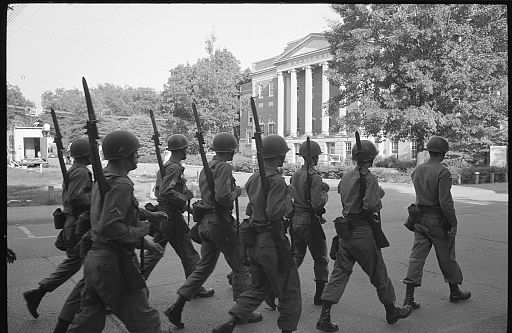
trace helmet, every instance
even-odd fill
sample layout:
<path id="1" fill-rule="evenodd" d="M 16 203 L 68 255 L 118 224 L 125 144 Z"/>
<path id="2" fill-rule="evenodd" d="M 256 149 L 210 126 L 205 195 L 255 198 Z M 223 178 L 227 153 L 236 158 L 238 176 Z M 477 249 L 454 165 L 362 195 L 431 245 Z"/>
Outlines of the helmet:
<path id="1" fill-rule="evenodd" d="M 322 152 L 319 144 L 315 141 L 310 141 L 310 152 L 311 156 L 317 156 L 321 154 L 322 154 Z M 307 152 L 307 141 L 304 141 L 301 145 L 299 149 L 299 156 L 306 156 Z"/>
<path id="2" fill-rule="evenodd" d="M 361 150 L 362 148 L 361 157 L 362 161 L 368 161 L 374 159 L 376 155 L 377 156 L 379 152 L 371 141 L 367 140 L 361 140 Z M 352 146 L 352 159 L 356 162 L 358 158 L 357 145 Z"/>
<path id="3" fill-rule="evenodd" d="M 273 134 L 265 137 L 262 141 L 263 146 L 262 150 L 263 158 L 270 158 L 285 155 L 290 149 L 283 137 Z"/>
<path id="4" fill-rule="evenodd" d="M 232 134 L 224 132 L 216 135 L 213 141 L 212 147 L 215 152 L 233 152 L 237 149 L 238 144 L 235 137 Z"/>
<path id="5" fill-rule="evenodd" d="M 76 139 L 71 143 L 70 148 L 70 153 L 71 157 L 79 157 L 88 156 L 90 153 L 90 148 L 89 141 L 86 139 Z"/>
<path id="6" fill-rule="evenodd" d="M 140 146 L 138 139 L 131 133 L 127 131 L 113 131 L 105 136 L 103 140 L 102 147 L 103 155 L 106 160 L 113 160 L 123 158 L 128 156 L 132 153 L 138 150 Z"/>
<path id="7" fill-rule="evenodd" d="M 439 136 L 434 136 L 429 139 L 429 140 L 426 145 L 426 150 L 430 152 L 434 152 L 445 153 L 449 150 L 449 145 L 446 139 L 443 138 Z"/>
<path id="8" fill-rule="evenodd" d="M 181 134 L 173 134 L 168 140 L 167 146 L 167 150 L 179 150 L 188 147 L 189 143 L 187 138 L 185 135 Z"/>

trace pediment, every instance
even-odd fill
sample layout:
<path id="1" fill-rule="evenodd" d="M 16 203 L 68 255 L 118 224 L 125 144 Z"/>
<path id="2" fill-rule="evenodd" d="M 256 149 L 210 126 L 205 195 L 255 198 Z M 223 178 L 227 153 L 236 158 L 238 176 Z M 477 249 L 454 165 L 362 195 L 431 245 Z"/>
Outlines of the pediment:
<path id="1" fill-rule="evenodd" d="M 275 59 L 275 64 L 285 62 L 289 59 L 295 58 L 300 56 L 309 54 L 317 51 L 323 49 L 330 47 L 328 40 L 322 35 L 324 34 L 315 33 L 314 34 L 310 34 L 305 37 L 290 48 L 289 48 Z"/>

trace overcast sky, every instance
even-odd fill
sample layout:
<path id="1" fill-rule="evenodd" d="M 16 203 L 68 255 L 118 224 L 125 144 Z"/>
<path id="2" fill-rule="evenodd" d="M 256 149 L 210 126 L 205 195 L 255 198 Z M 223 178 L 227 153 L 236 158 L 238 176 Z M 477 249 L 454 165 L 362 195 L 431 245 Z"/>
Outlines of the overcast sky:
<path id="1" fill-rule="evenodd" d="M 252 66 L 253 62 L 278 55 L 290 41 L 304 37 L 309 33 L 325 31 L 328 27 L 327 19 L 338 19 L 328 4 L 74 4 L 10 4 L 13 9 L 7 12 L 7 82 L 19 86 L 25 97 L 39 105 L 42 92 L 61 88 L 82 90 L 81 81 L 83 75 L 91 88 L 104 83 L 135 87 L 150 87 L 162 92 L 170 69 L 180 64 L 195 63 L 198 58 L 206 57 L 205 42 L 207 35 L 214 32 L 217 38 L 216 48 L 226 48 L 239 60 L 242 69 Z"/>

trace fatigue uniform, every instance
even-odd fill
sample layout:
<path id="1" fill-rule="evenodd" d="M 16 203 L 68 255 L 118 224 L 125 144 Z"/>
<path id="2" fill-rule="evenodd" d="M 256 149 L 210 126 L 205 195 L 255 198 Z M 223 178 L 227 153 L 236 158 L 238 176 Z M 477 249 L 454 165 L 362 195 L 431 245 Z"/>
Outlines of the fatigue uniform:
<path id="1" fill-rule="evenodd" d="M 423 213 L 420 223 L 415 225 L 414 242 L 410 256 L 407 276 L 403 282 L 417 287 L 421 285 L 424 264 L 432 246 L 434 246 L 439 265 L 444 278 L 447 283 L 460 285 L 463 280 L 462 272 L 455 258 L 455 237 L 449 237 L 446 230 L 442 227 L 443 217 L 448 221 L 450 227 L 458 225 L 455 213 L 454 204 L 451 194 L 451 175 L 448 169 L 440 164 L 429 164 L 428 162 L 417 166 L 411 175 L 416 194 L 416 201 Z"/>
<path id="2" fill-rule="evenodd" d="M 206 214 L 198 226 L 198 230 L 201 241 L 201 258 L 197 264 L 195 269 L 188 277 L 184 284 L 178 289 L 177 293 L 188 300 L 194 297 L 215 268 L 220 252 L 222 252 L 233 273 L 232 283 L 233 287 L 233 300 L 237 299 L 241 293 L 249 288 L 250 284 L 249 268 L 242 264 L 242 255 L 240 242 L 236 234 L 236 226 L 231 213 L 236 195 L 234 191 L 232 171 L 231 166 L 215 156 L 209 163 L 214 181 L 215 191 L 215 202 L 225 210 L 222 214 L 225 218 L 221 221 L 214 211 L 215 205 L 212 201 L 204 170 L 200 172 L 199 182 L 201 197 L 206 207 L 212 208 L 212 212 Z M 225 233 L 229 233 L 229 238 Z"/>
<path id="3" fill-rule="evenodd" d="M 133 195 L 133 184 L 125 171 L 116 169 L 108 165 L 104 170 L 105 177 L 110 188 L 102 202 L 97 183 L 94 184 L 91 197 L 91 235 L 93 244 L 86 257 L 84 267 L 84 280 L 85 284 L 82 296 L 82 307 L 76 315 L 68 332 L 101 332 L 105 325 L 105 306 L 109 307 L 124 324 L 129 332 L 161 332 L 159 312 L 148 304 L 148 290 L 144 282 L 142 287 L 135 290 L 128 285 L 134 281 L 120 271 L 124 268 L 120 264 L 122 256 L 119 250 L 121 246 L 128 250 L 132 260 L 136 261 L 134 246 L 140 242 L 139 219 L 146 219 L 148 216 L 139 216 L 138 203 Z M 142 209 L 140 213 L 145 214 Z"/>
<path id="4" fill-rule="evenodd" d="M 153 235 L 153 241 L 161 245 L 164 250 L 169 242 L 176 252 L 180 259 L 185 273 L 185 277 L 188 277 L 193 271 L 200 258 L 199 254 L 195 249 L 189 236 L 190 229 L 184 219 L 182 213 L 186 211 L 187 199 L 184 194 L 187 189 L 186 182 L 184 175 L 184 168 L 179 160 L 175 159 L 171 156 L 168 161 L 164 164 L 165 172 L 163 180 L 158 170 L 155 189 L 155 193 L 158 203 L 158 210 L 166 213 L 169 217 L 167 222 L 162 224 L 159 228 L 155 228 Z M 147 279 L 154 268 L 163 255 L 155 252 L 147 251 L 145 265 L 145 277 Z"/>
<path id="5" fill-rule="evenodd" d="M 249 199 L 248 213 L 250 213 L 252 220 L 256 227 L 256 244 L 248 249 L 249 257 L 251 264 L 251 272 L 253 280 L 251 288 L 239 296 L 235 304 L 228 313 L 243 323 L 246 323 L 249 315 L 256 309 L 271 291 L 280 300 L 277 307 L 279 311 L 278 326 L 281 330 L 295 331 L 300 318 L 302 305 L 300 283 L 299 277 L 296 265 L 292 261 L 290 270 L 286 271 L 280 270 L 274 237 L 272 231 L 272 223 L 279 223 L 282 230 L 283 217 L 291 213 L 292 204 L 287 191 L 287 186 L 282 176 L 275 170 L 267 170 L 267 175 L 269 186 L 266 201 L 262 190 L 259 172 L 255 172 L 249 179 L 245 186 Z M 289 250 L 289 242 L 286 246 Z M 282 237 L 286 238 L 283 232 Z"/>
<path id="6" fill-rule="evenodd" d="M 357 167 L 343 176 L 338 186 L 338 193 L 340 193 L 343 207 L 342 213 L 344 217 L 349 219 L 352 229 L 351 235 L 347 238 L 341 238 L 338 251 L 331 276 L 321 296 L 322 300 L 337 304 L 342 296 L 356 262 L 360 265 L 363 270 L 370 278 L 370 282 L 377 290 L 379 300 L 383 305 L 393 304 L 395 300 L 395 294 L 393 286 L 388 276 L 381 250 L 376 246 L 371 228 L 367 220 L 363 217 L 361 207 L 361 200 L 359 192 L 360 176 Z M 383 190 L 379 187 L 377 179 L 367 168 L 362 168 L 366 178 L 366 190 L 363 200 L 363 209 L 369 212 L 378 212 L 382 207 L 381 198 L 384 194 Z"/>
<path id="7" fill-rule="evenodd" d="M 321 238 L 313 238 L 311 230 L 312 217 L 311 214 L 311 207 L 316 211 L 322 209 L 328 201 L 328 193 L 322 190 L 322 178 L 313 167 L 308 168 L 312 179 L 310 194 L 311 192 L 311 206 L 306 198 L 306 187 L 307 169 L 304 164 L 301 169 L 295 172 L 290 179 L 290 183 L 294 186 L 296 190 L 294 198 L 294 211 L 292 219 L 293 245 L 293 254 L 297 267 L 300 267 L 306 254 L 306 248 L 309 248 L 314 262 L 314 273 L 316 281 L 328 281 L 328 266 L 327 245 L 325 237 Z"/>

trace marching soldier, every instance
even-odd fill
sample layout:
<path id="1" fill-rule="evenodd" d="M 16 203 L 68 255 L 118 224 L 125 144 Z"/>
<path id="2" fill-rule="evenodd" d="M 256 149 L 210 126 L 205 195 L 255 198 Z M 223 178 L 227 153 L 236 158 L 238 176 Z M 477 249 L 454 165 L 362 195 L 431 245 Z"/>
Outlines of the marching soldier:
<path id="1" fill-rule="evenodd" d="M 454 203 L 451 194 L 451 175 L 449 170 L 440 164 L 449 148 L 448 142 L 444 138 L 434 135 L 427 143 L 426 148 L 431 158 L 426 162 L 417 166 L 411 175 L 416 194 L 416 202 L 421 211 L 421 219 L 414 227 L 414 244 L 410 255 L 407 276 L 403 281 L 406 285 L 406 292 L 404 305 L 408 305 L 415 309 L 419 308 L 420 304 L 414 301 L 414 288 L 421 286 L 422 274 L 425 261 L 433 244 L 435 249 L 437 259 L 445 280 L 449 284 L 450 292 L 449 300 L 454 303 L 471 298 L 471 293 L 467 291 L 460 291 L 459 286 L 463 280 L 462 273 L 455 256 L 455 238 L 457 230 L 457 220 L 454 207 Z"/>
<path id="2" fill-rule="evenodd" d="M 168 140 L 168 145 L 167 149 L 171 151 L 171 155 L 164 165 L 165 173 L 163 177 L 158 170 L 157 175 L 155 193 L 158 203 L 158 210 L 164 212 L 169 216 L 169 220 L 160 226 L 160 228 L 156 227 L 153 232 L 153 241 L 161 246 L 165 251 L 166 244 L 170 243 L 179 257 L 183 266 L 186 279 L 193 272 L 200 259 L 200 257 L 193 245 L 189 235 L 190 229 L 184 219 L 183 212 L 187 211 L 187 202 L 193 198 L 193 193 L 186 187 L 186 179 L 184 176 L 184 168 L 180 162 L 186 159 L 189 142 L 187 138 L 181 134 L 174 134 Z M 147 251 L 145 274 L 146 280 L 154 268 L 164 254 Z M 207 289 L 201 287 L 196 296 L 201 297 L 211 297 L 214 293 L 214 289 Z"/>
<path id="3" fill-rule="evenodd" d="M 76 228 L 79 217 L 83 217 L 82 213 L 88 212 L 90 204 L 90 193 L 92 177 L 90 172 L 87 166 L 91 164 L 89 159 L 90 149 L 89 143 L 87 139 L 76 139 L 70 145 L 70 152 L 74 161 L 68 172 L 69 184 L 67 188 L 63 182 L 62 191 L 63 212 L 67 215 L 64 227 L 58 240 L 66 249 L 66 258 L 49 277 L 39 282 L 39 287 L 23 293 L 29 311 L 35 319 L 39 316 L 37 309 L 43 297 L 46 293 L 51 292 L 64 283 L 81 269 L 82 259 L 79 254 L 79 250 L 75 247 L 81 236 L 76 234 Z M 80 302 L 79 293 L 75 301 Z"/>
<path id="4" fill-rule="evenodd" d="M 325 332 L 333 332 L 338 331 L 338 326 L 332 323 L 330 317 L 331 306 L 339 302 L 343 294 L 356 261 L 370 278 L 370 282 L 375 286 L 380 302 L 385 306 L 387 324 L 394 324 L 400 319 L 408 317 L 412 310 L 408 305 L 403 308 L 399 308 L 394 305 L 395 299 L 395 294 L 393 286 L 387 274 L 381 251 L 376 245 L 370 224 L 371 223 L 364 214 L 363 210 L 371 214 L 378 212 L 382 207 L 381 199 L 384 195 L 384 191 L 380 188 L 376 177 L 369 170 L 378 151 L 372 142 L 365 140 L 361 140 L 362 154 L 359 158 L 362 163 L 362 172 L 366 179 L 366 189 L 362 200 L 359 194 L 361 181 L 358 166 L 343 176 L 338 186 L 343 208 L 342 212 L 348 229 L 344 230 L 342 235 L 336 228 L 340 238 L 339 247 L 331 276 L 321 296 L 323 303 L 320 317 L 315 328 Z M 352 159 L 357 160 L 357 150 L 355 145 L 352 150 Z"/>
<path id="5" fill-rule="evenodd" d="M 311 183 L 310 193 L 311 203 L 307 200 L 306 188 L 307 184 L 306 165 L 304 165 L 291 176 L 290 183 L 296 190 L 294 198 L 294 210 L 292 219 L 293 247 L 293 254 L 297 267 L 300 267 L 303 261 L 308 247 L 314 262 L 314 272 L 316 284 L 316 291 L 314 297 L 314 305 L 322 305 L 321 295 L 329 277 L 328 266 L 327 245 L 324 233 L 313 232 L 312 210 L 316 213 L 322 211 L 328 199 L 329 185 L 323 182 L 321 177 L 314 168 L 318 163 L 319 155 L 323 153 L 318 143 L 314 141 L 310 141 L 311 166 L 309 168 Z M 306 161 L 307 142 L 306 141 L 301 144 L 299 150 L 299 154 Z M 316 217 L 323 222 L 326 222 L 322 217 Z M 322 228 L 320 224 L 316 227 Z"/>
<path id="6" fill-rule="evenodd" d="M 84 266 L 84 287 L 80 312 L 76 314 L 68 332 L 101 332 L 105 325 L 105 307 L 108 306 L 125 325 L 129 332 L 147 332 L 162 333 L 159 312 L 148 304 L 148 291 L 145 281 L 138 270 L 134 247 L 140 244 L 141 238 L 148 234 L 150 224 L 139 221 L 148 219 L 152 222 L 159 223 L 166 220 L 167 216 L 161 212 L 152 213 L 138 208 L 138 203 L 133 194 L 133 184 L 128 176 L 129 171 L 134 170 L 137 166 L 139 156 L 138 151 L 140 146 L 137 138 L 128 131 L 114 131 L 104 137 L 102 146 L 104 157 L 109 161 L 103 172 L 109 188 L 102 199 L 98 184 L 94 184 L 91 194 L 91 232 L 92 246 L 87 255 Z M 164 250 L 158 245 L 144 238 L 145 247 L 156 252 Z"/>
<path id="7" fill-rule="evenodd" d="M 213 150 L 217 153 L 209 163 L 214 181 L 215 202 L 212 202 L 210 189 L 209 189 L 204 169 L 200 173 L 199 180 L 204 216 L 198 226 L 198 231 L 201 242 L 201 259 L 197 264 L 194 271 L 190 274 L 185 282 L 177 291 L 178 299 L 164 313 L 177 328 L 183 328 L 185 324 L 181 320 L 181 316 L 185 303 L 195 296 L 214 269 L 221 251 L 232 271 L 233 299 L 237 300 L 242 292 L 250 288 L 250 279 L 249 268 L 242 263 L 242 253 L 240 244 L 236 234 L 236 225 L 231 213 L 233 206 L 233 201 L 242 194 L 240 187 L 233 185 L 232 167 L 225 162 L 232 160 L 238 143 L 231 133 L 220 133 L 213 139 Z M 260 313 L 248 313 L 248 322 L 257 322 L 263 320 Z M 216 213 L 215 209 L 223 209 Z"/>
<path id="8" fill-rule="evenodd" d="M 284 217 L 291 213 L 292 209 L 293 187 L 287 185 L 278 170 L 283 164 L 285 156 L 289 149 L 284 139 L 277 135 L 268 135 L 263 140 L 263 154 L 266 176 L 268 180 L 268 193 L 265 198 L 262 188 L 259 172 L 255 172 L 249 179 L 245 186 L 249 199 L 247 212 L 251 217 L 254 231 L 247 234 L 254 236 L 254 242 L 247 242 L 249 257 L 251 263 L 252 287 L 240 295 L 236 303 L 229 312 L 231 318 L 225 323 L 214 329 L 213 333 L 226 333 L 233 332 L 235 326 L 247 322 L 250 314 L 256 309 L 271 291 L 276 295 L 279 301 L 278 309 L 280 313 L 278 320 L 278 327 L 284 332 L 296 331 L 301 312 L 301 294 L 299 277 L 296 265 L 291 255 L 289 242 L 284 234 Z"/>

